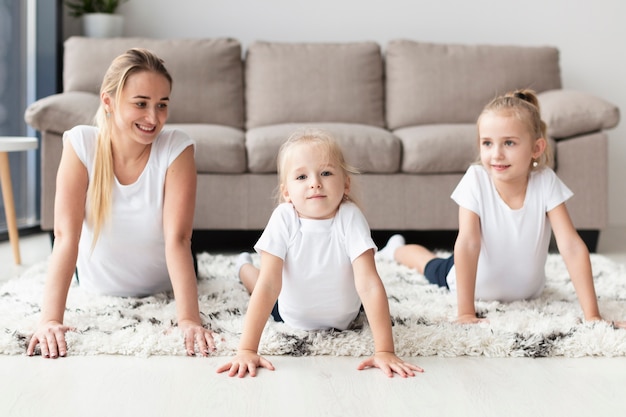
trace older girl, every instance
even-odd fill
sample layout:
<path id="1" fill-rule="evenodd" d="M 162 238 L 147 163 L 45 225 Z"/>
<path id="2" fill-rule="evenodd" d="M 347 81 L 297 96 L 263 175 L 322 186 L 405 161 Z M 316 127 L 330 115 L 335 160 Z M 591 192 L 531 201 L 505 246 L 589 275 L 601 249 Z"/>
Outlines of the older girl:
<path id="1" fill-rule="evenodd" d="M 592 321 L 601 319 L 595 292 L 588 249 L 572 224 L 565 202 L 573 195 L 548 165 L 551 161 L 551 151 L 546 138 L 546 127 L 541 119 L 538 99 L 532 90 L 519 90 L 496 98 L 485 107 L 477 121 L 480 162 L 470 167 L 451 196 L 459 206 L 459 231 L 454 250 L 454 255 L 447 259 L 441 259 L 420 245 L 406 245 L 401 235 L 392 236 L 381 253 L 424 274 L 430 282 L 457 292 L 459 323 L 475 323 L 485 320 L 476 317 L 474 299 L 508 301 L 534 298 L 542 292 L 545 282 L 545 265 L 552 230 L 573 283 L 586 320 Z M 626 327 L 625 322 L 614 324 Z"/>

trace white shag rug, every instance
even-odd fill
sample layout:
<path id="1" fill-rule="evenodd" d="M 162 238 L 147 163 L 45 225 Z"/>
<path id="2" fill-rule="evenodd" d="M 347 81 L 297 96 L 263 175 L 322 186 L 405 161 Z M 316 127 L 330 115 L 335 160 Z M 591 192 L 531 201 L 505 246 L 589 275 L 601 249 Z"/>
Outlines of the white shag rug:
<path id="1" fill-rule="evenodd" d="M 477 302 L 477 313 L 490 319 L 488 323 L 466 326 L 457 325 L 451 322 L 456 317 L 456 298 L 447 291 L 428 284 L 424 277 L 396 263 L 376 258 L 378 269 L 388 293 L 396 350 L 399 357 L 432 356 L 543 357 L 626 356 L 626 330 L 616 330 L 608 323 L 585 323 L 572 285 L 561 256 L 550 254 L 546 266 L 548 281 L 542 296 L 534 300 L 509 303 Z M 175 301 L 170 293 L 143 298 L 122 298 L 89 295 L 74 282 L 70 288 L 64 322 L 76 328 L 76 332 L 67 332 L 69 355 L 86 355 L 109 354 L 145 356 L 158 355 L 185 355 L 181 333 L 176 327 Z M 236 257 L 203 253 L 198 256 L 200 307 L 205 323 L 217 333 L 218 356 L 229 356 L 236 352 L 249 296 L 237 278 L 234 267 Z M 260 352 L 266 355 L 327 355 L 360 356 L 372 354 L 373 342 L 366 318 L 361 314 L 361 325 L 346 331 L 298 331 L 269 319 L 261 341 Z M 24 354 L 29 339 L 38 321 L 46 266 L 44 261 L 0 287 L 0 354 L 13 355 Z M 594 253 L 591 257 L 601 312 L 606 320 L 626 320 L 626 267 Z"/>

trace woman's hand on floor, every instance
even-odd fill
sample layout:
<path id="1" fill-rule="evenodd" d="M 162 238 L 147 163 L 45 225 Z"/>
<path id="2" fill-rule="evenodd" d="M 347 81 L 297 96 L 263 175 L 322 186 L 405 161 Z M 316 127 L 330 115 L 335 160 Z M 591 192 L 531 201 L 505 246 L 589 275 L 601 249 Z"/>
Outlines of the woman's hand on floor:
<path id="1" fill-rule="evenodd" d="M 178 325 L 179 329 L 183 332 L 185 347 L 189 356 L 194 356 L 196 351 L 196 345 L 197 347 L 197 351 L 203 356 L 207 356 L 216 349 L 212 331 L 205 328 L 201 325 L 192 321 L 179 321 Z"/>
<path id="2" fill-rule="evenodd" d="M 63 325 L 62 323 L 55 321 L 52 321 L 41 324 L 31 338 L 27 351 L 27 355 L 31 356 L 35 355 L 35 349 L 39 343 L 42 357 L 55 359 L 58 357 L 65 357 L 67 353 L 67 347 L 65 339 L 65 333 L 68 331 L 74 331 L 75 328 Z"/>

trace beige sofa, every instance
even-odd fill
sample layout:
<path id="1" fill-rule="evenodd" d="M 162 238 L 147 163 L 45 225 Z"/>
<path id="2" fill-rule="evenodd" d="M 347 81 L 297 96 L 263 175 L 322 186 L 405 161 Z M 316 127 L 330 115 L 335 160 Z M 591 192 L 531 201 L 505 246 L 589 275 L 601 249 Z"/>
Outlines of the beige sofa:
<path id="1" fill-rule="evenodd" d="M 568 206 L 574 222 L 593 250 L 599 232 L 607 225 L 607 133 L 620 122 L 618 107 L 588 93 L 562 89 L 558 49 L 546 46 L 536 47 L 483 45 L 437 44 L 397 39 L 383 46 L 373 42 L 337 43 L 286 43 L 254 42 L 244 52 L 240 43 L 233 39 L 189 39 L 165 40 L 130 38 L 96 39 L 73 37 L 64 42 L 63 92 L 34 102 L 26 111 L 25 120 L 42 134 L 41 222 L 43 230 L 52 230 L 55 177 L 61 153 L 63 132 L 77 124 L 91 124 L 98 104 L 99 82 L 113 57 L 133 46 L 150 48 L 163 58 L 174 79 L 168 126 L 188 132 L 197 141 L 198 190 L 194 223 L 195 231 L 258 231 L 264 227 L 275 204 L 272 197 L 276 184 L 276 153 L 281 143 L 297 126 L 319 126 L 336 134 L 350 162 L 363 172 L 355 181 L 365 213 L 373 231 L 456 231 L 458 209 L 449 196 L 470 163 L 477 157 L 475 121 L 484 105 L 497 94 L 525 86 L 537 90 L 556 156 L 556 172 L 575 193 Z"/>

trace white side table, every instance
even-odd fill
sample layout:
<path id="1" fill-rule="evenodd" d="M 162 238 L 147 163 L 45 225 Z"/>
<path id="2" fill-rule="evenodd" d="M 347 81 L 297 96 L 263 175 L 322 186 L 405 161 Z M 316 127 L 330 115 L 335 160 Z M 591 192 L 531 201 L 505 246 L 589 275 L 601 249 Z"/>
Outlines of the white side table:
<path id="1" fill-rule="evenodd" d="M 19 247 L 19 237 L 14 204 L 14 200 L 9 162 L 8 152 L 21 151 L 25 151 L 38 148 L 37 138 L 31 137 L 0 137 L 0 185 L 2 192 L 8 229 L 9 239 L 12 247 L 14 259 L 16 264 L 21 264 L 21 259 Z"/>

